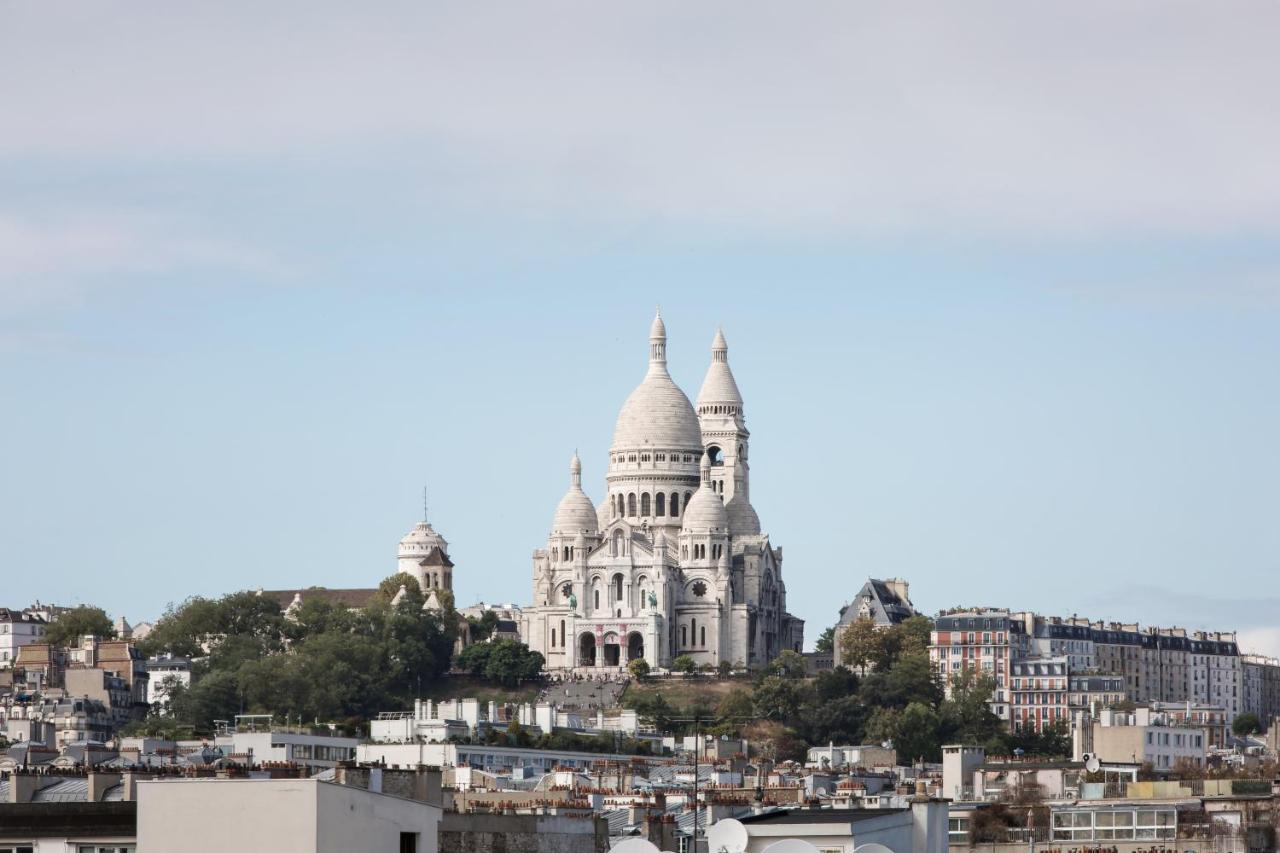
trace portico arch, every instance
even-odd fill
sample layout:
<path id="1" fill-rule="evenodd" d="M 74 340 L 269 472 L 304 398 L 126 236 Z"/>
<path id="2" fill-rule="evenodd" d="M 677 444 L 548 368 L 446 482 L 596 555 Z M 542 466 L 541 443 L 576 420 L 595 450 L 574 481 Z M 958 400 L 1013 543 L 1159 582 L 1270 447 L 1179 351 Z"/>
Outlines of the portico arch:
<path id="1" fill-rule="evenodd" d="M 644 637 L 638 632 L 631 632 L 627 638 L 627 662 L 644 658 Z"/>
<path id="2" fill-rule="evenodd" d="M 596 642 L 594 634 L 589 632 L 585 632 L 579 636 L 578 647 L 578 666 L 596 666 Z"/>
<path id="3" fill-rule="evenodd" d="M 616 667 L 621 665 L 621 649 L 618 634 L 611 632 L 604 636 L 603 641 L 603 666 Z"/>

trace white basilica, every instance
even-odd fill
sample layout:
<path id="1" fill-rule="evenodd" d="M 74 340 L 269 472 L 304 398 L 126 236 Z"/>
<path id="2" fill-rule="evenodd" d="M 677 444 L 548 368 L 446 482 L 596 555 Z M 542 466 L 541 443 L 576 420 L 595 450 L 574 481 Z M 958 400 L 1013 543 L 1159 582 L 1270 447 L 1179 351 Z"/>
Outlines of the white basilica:
<path id="1" fill-rule="evenodd" d="M 666 331 L 659 313 L 651 326 L 648 372 L 620 409 L 609 455 L 606 499 L 597 507 L 581 488 L 581 462 L 575 453 L 570 466 L 570 488 L 556 509 L 547 546 L 533 552 L 534 604 L 523 612 L 522 635 L 529 646 L 545 655 L 547 669 L 585 672 L 621 666 L 642 657 L 653 667 L 668 668 L 676 656 L 689 655 L 699 664 L 760 665 L 787 649 L 801 651 L 804 622 L 787 613 L 781 549 L 773 547 L 749 500 L 748 438 L 742 400 L 727 360 L 727 345 L 721 332 L 714 339 L 711 362 L 695 408 L 669 375 L 666 363 Z"/>

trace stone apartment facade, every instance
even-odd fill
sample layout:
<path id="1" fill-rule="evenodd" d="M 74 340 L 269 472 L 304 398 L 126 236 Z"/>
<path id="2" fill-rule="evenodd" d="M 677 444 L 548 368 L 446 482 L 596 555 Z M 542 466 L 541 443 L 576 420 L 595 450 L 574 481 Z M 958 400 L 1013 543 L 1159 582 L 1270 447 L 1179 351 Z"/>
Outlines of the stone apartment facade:
<path id="1" fill-rule="evenodd" d="M 992 711 L 1017 729 L 1028 725 L 1036 730 L 1071 717 L 1067 709 L 1115 704 L 1126 699 L 1142 704 L 1167 702 L 1222 709 L 1228 723 L 1247 710 L 1265 721 L 1280 713 L 1280 661 L 1240 653 L 1234 632 L 1190 632 L 1182 628 L 1142 627 L 1134 623 L 1092 621 L 1075 616 L 1066 618 L 1000 610 L 947 613 L 936 619 L 929 656 L 939 676 L 946 679 L 965 668 L 977 668 L 995 675 L 998 686 L 991 703 Z M 1010 680 L 1016 668 L 1020 685 L 1015 703 Z M 1048 667 L 1053 675 L 1035 671 Z"/>

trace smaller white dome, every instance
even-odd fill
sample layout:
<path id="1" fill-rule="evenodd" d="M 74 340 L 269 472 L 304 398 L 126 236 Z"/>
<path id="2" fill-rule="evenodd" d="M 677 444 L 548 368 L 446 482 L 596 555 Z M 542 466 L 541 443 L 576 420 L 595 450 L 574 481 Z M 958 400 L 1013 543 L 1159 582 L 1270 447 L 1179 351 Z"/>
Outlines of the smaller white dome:
<path id="1" fill-rule="evenodd" d="M 726 509 L 730 530 L 733 535 L 758 535 L 761 531 L 760 519 L 750 502 L 740 494 L 736 494 L 726 505 Z"/>
<path id="2" fill-rule="evenodd" d="M 447 555 L 447 541 L 431 527 L 427 521 L 423 520 L 417 523 L 414 527 L 399 543 L 399 556 L 404 557 L 423 557 L 436 548 Z"/>
<path id="3" fill-rule="evenodd" d="M 727 533 L 729 529 L 728 515 L 722 498 L 712 490 L 709 477 L 709 458 L 704 454 L 701 462 L 702 484 L 686 504 L 682 525 L 682 531 L 691 532 L 704 532 Z"/>
<path id="4" fill-rule="evenodd" d="M 570 488 L 560 502 L 556 510 L 552 526 L 552 535 L 595 534 L 599 529 L 599 520 L 596 507 L 581 488 L 581 462 L 576 451 L 570 465 L 571 481 Z"/>

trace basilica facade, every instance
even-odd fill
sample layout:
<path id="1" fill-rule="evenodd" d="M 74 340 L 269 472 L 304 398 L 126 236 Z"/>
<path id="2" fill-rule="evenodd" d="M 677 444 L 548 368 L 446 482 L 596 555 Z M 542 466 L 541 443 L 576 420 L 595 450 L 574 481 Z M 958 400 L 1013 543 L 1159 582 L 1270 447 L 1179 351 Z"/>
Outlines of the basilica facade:
<path id="1" fill-rule="evenodd" d="M 570 487 L 555 511 L 547 544 L 533 554 L 533 604 L 522 612 L 521 634 L 529 646 L 545 655 L 547 669 L 584 673 L 620 668 L 640 657 L 656 668 L 669 668 L 676 657 L 687 654 L 698 664 L 762 665 L 787 649 L 801 651 L 804 622 L 787 613 L 781 548 L 773 546 L 750 502 L 749 439 L 742 399 L 729 364 L 724 334 L 715 334 L 710 364 L 695 407 L 668 374 L 666 329 L 659 313 L 650 330 L 647 372 L 619 413 L 608 457 L 604 499 L 597 505 L 582 489 L 582 462 L 575 454 L 570 464 Z"/>

